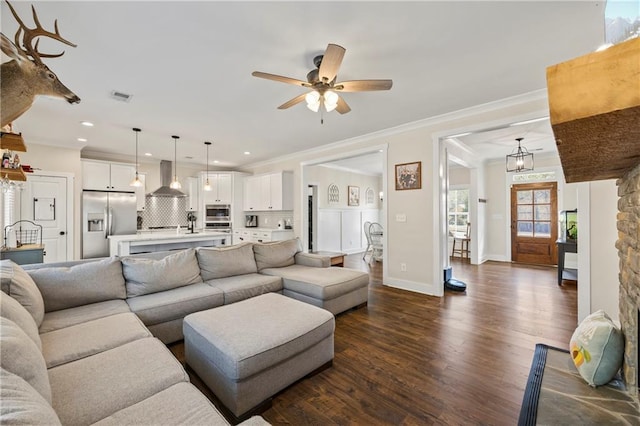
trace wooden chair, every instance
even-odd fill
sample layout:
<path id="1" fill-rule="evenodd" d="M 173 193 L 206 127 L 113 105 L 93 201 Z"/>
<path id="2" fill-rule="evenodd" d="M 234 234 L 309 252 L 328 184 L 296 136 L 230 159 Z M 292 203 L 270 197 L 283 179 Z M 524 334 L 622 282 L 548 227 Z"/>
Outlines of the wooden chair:
<path id="1" fill-rule="evenodd" d="M 451 257 L 455 257 L 456 253 L 459 254 L 461 259 L 469 259 L 470 225 L 467 221 L 466 231 L 464 234 L 458 233 L 453 233 L 453 244 Z M 456 245 L 459 241 L 459 248 L 456 248 Z"/>

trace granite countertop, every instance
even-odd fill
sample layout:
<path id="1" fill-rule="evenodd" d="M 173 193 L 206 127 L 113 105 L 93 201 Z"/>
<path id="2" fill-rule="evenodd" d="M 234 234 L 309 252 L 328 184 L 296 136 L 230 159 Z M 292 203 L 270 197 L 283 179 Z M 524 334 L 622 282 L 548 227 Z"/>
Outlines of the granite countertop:
<path id="1" fill-rule="evenodd" d="M 159 240 L 175 239 L 184 240 L 200 238 L 205 239 L 212 237 L 232 237 L 229 233 L 210 231 L 193 233 L 187 232 L 165 231 L 161 232 L 155 231 L 143 231 L 135 234 L 121 235 L 114 235 L 107 237 L 113 241 L 136 241 Z"/>
<path id="2" fill-rule="evenodd" d="M 254 231 L 259 232 L 276 232 L 289 231 L 293 231 L 293 229 L 289 229 L 269 228 L 257 228 L 251 227 L 253 228 L 240 227 L 242 228 L 234 228 L 234 230 Z"/>

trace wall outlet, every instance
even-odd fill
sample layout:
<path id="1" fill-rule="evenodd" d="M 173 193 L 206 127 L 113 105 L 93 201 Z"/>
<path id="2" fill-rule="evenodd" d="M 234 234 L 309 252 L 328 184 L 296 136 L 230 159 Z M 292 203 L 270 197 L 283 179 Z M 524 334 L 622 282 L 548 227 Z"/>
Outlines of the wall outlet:
<path id="1" fill-rule="evenodd" d="M 400 267 L 401 272 L 406 272 L 407 270 L 407 268 L 406 263 L 402 263 L 401 262 Z"/>
<path id="2" fill-rule="evenodd" d="M 269 218 L 265 218 L 265 224 L 268 224 L 269 222 Z"/>
<path id="3" fill-rule="evenodd" d="M 397 213 L 395 217 L 396 218 L 396 222 L 406 222 L 406 214 L 402 213 Z"/>

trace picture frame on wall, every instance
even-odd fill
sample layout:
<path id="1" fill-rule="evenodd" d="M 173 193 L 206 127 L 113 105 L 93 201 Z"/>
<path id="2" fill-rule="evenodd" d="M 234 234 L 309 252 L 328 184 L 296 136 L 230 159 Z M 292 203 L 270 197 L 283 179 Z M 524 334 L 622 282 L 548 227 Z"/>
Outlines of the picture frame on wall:
<path id="1" fill-rule="evenodd" d="M 395 164 L 395 190 L 406 190 L 421 189 L 421 161 L 416 162 Z"/>
<path id="2" fill-rule="evenodd" d="M 360 202 L 360 188 L 357 186 L 348 186 L 348 206 L 359 206 Z"/>

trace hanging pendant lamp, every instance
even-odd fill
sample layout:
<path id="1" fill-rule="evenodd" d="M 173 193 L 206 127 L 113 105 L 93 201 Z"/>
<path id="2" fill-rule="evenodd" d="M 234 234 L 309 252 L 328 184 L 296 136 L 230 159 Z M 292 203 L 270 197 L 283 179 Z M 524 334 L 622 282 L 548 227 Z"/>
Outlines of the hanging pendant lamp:
<path id="1" fill-rule="evenodd" d="M 135 187 L 137 188 L 142 186 L 142 182 L 139 178 L 138 167 L 138 135 L 141 130 L 140 128 L 135 128 L 131 129 L 135 132 L 136 146 L 135 159 L 136 167 L 135 176 L 134 180 L 131 181 L 130 186 Z"/>
<path id="2" fill-rule="evenodd" d="M 516 172 L 516 173 L 528 171 L 533 171 L 534 169 L 533 153 L 528 152 L 528 150 L 521 146 L 521 141 L 525 138 L 515 138 L 518 143 L 518 149 L 506 156 L 506 171 L 509 172 Z"/>
<path id="3" fill-rule="evenodd" d="M 213 189 L 212 188 L 209 181 L 209 146 L 213 143 L 205 140 L 204 144 L 206 145 L 206 177 L 204 187 L 203 186 L 204 191 L 210 191 Z"/>
<path id="4" fill-rule="evenodd" d="M 181 189 L 182 187 L 179 181 L 178 182 L 177 169 L 177 141 L 180 137 L 175 135 L 171 137 L 174 139 L 174 178 L 172 182 L 170 184 L 170 188 L 175 189 Z"/>

